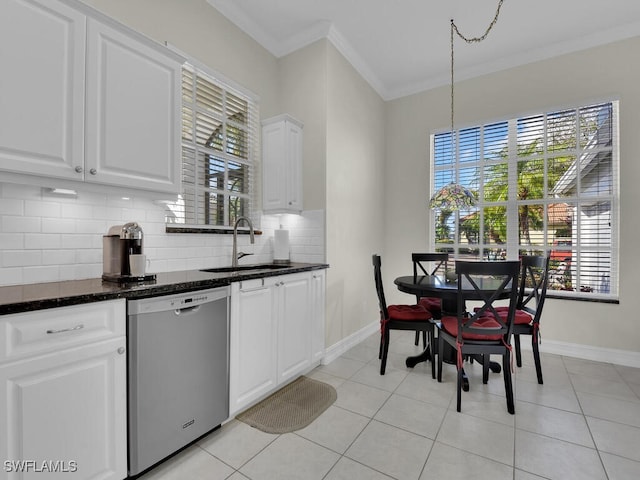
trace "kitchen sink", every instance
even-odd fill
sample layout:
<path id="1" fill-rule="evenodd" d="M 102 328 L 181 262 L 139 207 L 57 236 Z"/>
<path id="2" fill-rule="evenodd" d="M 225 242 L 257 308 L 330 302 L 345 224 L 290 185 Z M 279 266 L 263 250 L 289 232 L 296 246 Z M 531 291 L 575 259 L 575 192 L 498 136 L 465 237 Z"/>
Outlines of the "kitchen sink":
<path id="1" fill-rule="evenodd" d="M 233 267 L 222 267 L 203 269 L 201 271 L 213 273 L 225 273 L 242 272 L 251 271 L 270 270 L 274 270 L 286 268 L 291 266 L 287 264 L 254 264 L 252 265 L 245 265 Z"/>

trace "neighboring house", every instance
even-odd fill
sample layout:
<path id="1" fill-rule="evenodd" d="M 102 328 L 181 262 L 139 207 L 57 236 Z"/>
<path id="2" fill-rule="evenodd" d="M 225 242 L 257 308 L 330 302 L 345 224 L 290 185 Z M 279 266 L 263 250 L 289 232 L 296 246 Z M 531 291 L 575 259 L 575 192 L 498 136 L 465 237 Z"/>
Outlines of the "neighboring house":
<path id="1" fill-rule="evenodd" d="M 562 272 L 565 279 L 570 275 L 572 285 L 574 289 L 599 293 L 609 293 L 612 255 L 611 248 L 612 233 L 611 226 L 612 204 L 610 199 L 613 189 L 612 140 L 612 109 L 605 106 L 598 114 L 598 129 L 585 144 L 582 154 L 559 180 L 551 193 L 558 198 L 569 198 L 575 196 L 579 187 L 581 204 L 566 202 L 567 211 L 571 216 L 571 245 L 578 248 L 568 252 L 569 262 L 565 258 L 563 268 L 569 268 L 571 272 Z M 580 255 L 579 262 L 574 257 Z"/>

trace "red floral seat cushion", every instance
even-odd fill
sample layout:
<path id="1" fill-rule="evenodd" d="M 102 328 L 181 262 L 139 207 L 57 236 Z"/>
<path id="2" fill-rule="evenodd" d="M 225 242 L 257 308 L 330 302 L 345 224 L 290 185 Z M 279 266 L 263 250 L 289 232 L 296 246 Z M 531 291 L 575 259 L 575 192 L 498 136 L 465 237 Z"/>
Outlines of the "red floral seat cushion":
<path id="1" fill-rule="evenodd" d="M 441 313 L 441 299 L 436 297 L 424 297 L 419 300 L 419 304 L 426 308 L 427 310 L 436 315 Z"/>
<path id="2" fill-rule="evenodd" d="M 514 324 L 518 324 L 525 325 L 532 323 L 533 318 L 530 314 L 522 310 L 516 309 L 515 317 L 514 320 Z M 498 306 L 494 309 L 502 316 L 506 317 L 508 313 L 508 306 Z"/>
<path id="3" fill-rule="evenodd" d="M 390 305 L 387 307 L 389 315 L 389 320 L 414 321 L 424 321 L 432 318 L 432 314 L 420 305 Z"/>
<path id="4" fill-rule="evenodd" d="M 443 329 L 452 336 L 458 336 L 458 319 L 454 316 L 446 316 L 441 319 Z M 500 340 L 504 336 L 500 333 L 488 334 L 487 335 L 481 334 L 476 334 L 468 332 L 463 332 L 462 338 L 470 340 Z M 491 317 L 483 317 L 474 322 L 474 328 L 501 328 L 500 323 Z"/>

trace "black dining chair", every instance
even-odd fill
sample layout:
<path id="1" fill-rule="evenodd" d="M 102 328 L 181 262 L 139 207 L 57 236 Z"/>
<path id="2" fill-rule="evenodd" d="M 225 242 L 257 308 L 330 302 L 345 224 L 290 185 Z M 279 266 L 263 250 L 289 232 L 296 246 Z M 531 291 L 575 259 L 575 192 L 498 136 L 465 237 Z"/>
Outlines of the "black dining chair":
<path id="1" fill-rule="evenodd" d="M 439 273 L 444 275 L 447 269 L 448 253 L 412 253 L 413 272 L 414 282 L 418 275 L 432 276 Z M 441 299 L 437 297 L 421 297 L 416 294 L 416 303 L 423 305 L 432 315 L 434 319 L 440 319 L 442 314 Z M 423 332 L 423 345 L 427 348 L 427 332 Z M 419 345 L 419 332 L 416 332 L 415 341 L 415 345 Z M 429 340 L 433 341 L 433 337 Z"/>
<path id="2" fill-rule="evenodd" d="M 513 334 L 517 366 L 522 367 L 520 339 L 520 335 L 532 335 L 532 347 L 538 383 L 543 384 L 539 347 L 540 333 L 540 321 L 547 291 L 549 272 L 550 254 L 544 256 L 521 256 L 521 268 L 516 309 L 514 320 Z M 496 309 L 501 314 L 507 311 L 507 307 L 503 306 Z"/>
<path id="3" fill-rule="evenodd" d="M 463 358 L 468 357 L 480 359 L 483 370 L 483 383 L 488 382 L 489 360 L 491 354 L 501 355 L 508 413 L 514 414 L 515 410 L 511 372 L 511 339 L 518 295 L 518 282 L 520 262 L 516 261 L 486 262 L 457 261 L 455 265 L 458 285 L 457 312 L 455 316 L 443 315 L 438 336 L 438 351 L 442 352 L 446 343 L 456 350 L 457 376 L 457 411 L 461 412 L 461 394 L 463 387 Z M 481 301 L 481 305 L 472 312 L 466 312 L 465 303 L 467 298 Z M 506 298 L 510 301 L 506 311 L 501 314 L 496 310 L 496 301 Z M 442 356 L 438 354 L 438 382 L 442 381 Z"/>
<path id="4" fill-rule="evenodd" d="M 381 359 L 380 372 L 381 376 L 385 374 L 390 338 L 390 330 L 407 330 L 426 331 L 433 328 L 433 324 L 431 322 L 432 316 L 422 305 L 405 305 L 399 304 L 387 305 L 385 298 L 381 270 L 381 257 L 375 253 L 372 257 L 375 285 L 379 303 L 380 312 L 381 334 L 379 354 L 379 359 Z"/>

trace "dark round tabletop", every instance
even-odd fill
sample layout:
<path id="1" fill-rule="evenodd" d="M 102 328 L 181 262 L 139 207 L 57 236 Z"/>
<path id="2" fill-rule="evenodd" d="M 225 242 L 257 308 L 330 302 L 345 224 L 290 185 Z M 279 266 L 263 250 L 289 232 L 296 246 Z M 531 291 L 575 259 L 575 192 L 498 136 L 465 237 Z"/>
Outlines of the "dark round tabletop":
<path id="1" fill-rule="evenodd" d="M 450 282 L 446 282 L 444 276 L 416 276 L 410 275 L 396 278 L 394 282 L 399 290 L 403 292 L 424 297 L 437 297 L 449 300 L 457 298 L 459 290 L 457 281 Z M 502 284 L 502 279 L 498 279 L 490 277 L 482 277 L 475 280 L 483 291 L 488 292 L 496 290 Z M 480 299 L 477 291 L 468 282 L 463 280 L 462 289 L 462 294 L 464 298 L 469 300 Z"/>

